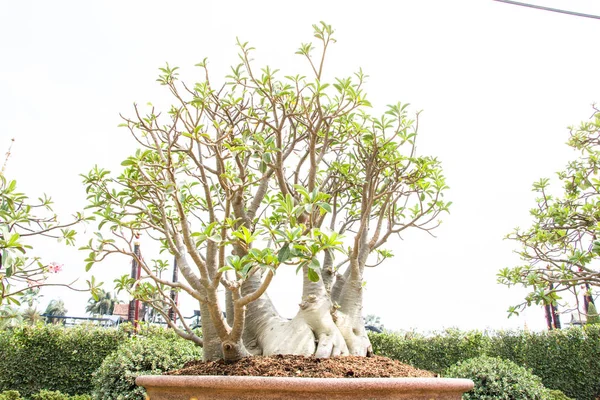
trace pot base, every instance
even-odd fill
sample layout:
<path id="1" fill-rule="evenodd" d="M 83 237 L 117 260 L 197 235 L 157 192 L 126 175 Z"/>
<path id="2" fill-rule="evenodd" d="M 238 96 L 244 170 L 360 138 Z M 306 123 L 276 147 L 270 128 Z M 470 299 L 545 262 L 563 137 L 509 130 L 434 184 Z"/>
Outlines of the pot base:
<path id="1" fill-rule="evenodd" d="M 333 399 L 358 400 L 374 399 L 451 400 L 460 400 L 463 393 L 473 388 L 473 381 L 466 379 L 442 378 L 307 378 L 232 376 L 141 376 L 136 379 L 136 384 L 145 387 L 149 400 L 193 400 L 226 399 L 252 400 L 293 399 L 329 400 Z"/>

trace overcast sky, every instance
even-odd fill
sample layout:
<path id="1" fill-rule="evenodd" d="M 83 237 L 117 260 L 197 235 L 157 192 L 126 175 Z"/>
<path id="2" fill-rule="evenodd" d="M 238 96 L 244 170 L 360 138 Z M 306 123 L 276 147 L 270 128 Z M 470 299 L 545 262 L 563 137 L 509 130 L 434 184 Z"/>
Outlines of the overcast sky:
<path id="1" fill-rule="evenodd" d="M 566 145 L 568 127 L 592 116 L 591 104 L 600 100 L 599 54 L 600 21 L 510 5 L 488 0 L 401 0 L 393 2 L 323 1 L 284 2 L 280 1 L 101 1 L 0 1 L 0 152 L 7 151 L 11 138 L 17 139 L 5 173 L 33 198 L 45 192 L 53 196 L 61 216 L 83 208 L 85 196 L 79 175 L 97 164 L 118 172 L 120 161 L 135 150 L 136 145 L 125 129 L 118 129 L 119 113 L 131 114 L 133 102 L 163 104 L 169 100 L 165 89 L 156 83 L 157 69 L 166 62 L 180 67 L 184 81 L 202 79 L 194 64 L 208 56 L 212 78 L 221 79 L 236 60 L 236 36 L 258 48 L 254 56 L 258 64 L 270 64 L 289 76 L 303 69 L 302 59 L 294 53 L 301 42 L 312 41 L 312 24 L 322 20 L 333 25 L 338 40 L 328 56 L 327 77 L 347 76 L 361 68 L 370 76 L 367 91 L 376 111 L 394 102 L 412 103 L 412 111 L 422 110 L 418 152 L 437 156 L 442 162 L 450 189 L 446 196 L 454 205 L 433 238 L 418 232 L 390 243 L 397 257 L 367 273 L 365 314 L 379 314 L 387 328 L 399 329 L 437 330 L 454 326 L 466 329 L 532 328 L 544 329 L 543 311 L 535 307 L 519 318 L 507 319 L 507 307 L 519 301 L 525 292 L 496 284 L 498 269 L 519 264 L 516 244 L 502 239 L 515 227 L 529 225 L 528 210 L 535 205 L 531 184 L 542 177 L 550 177 L 575 155 Z M 292 271 L 280 272 L 270 290 L 283 314 L 292 317 L 300 297 L 299 282 Z M 53 244 L 39 247 L 44 258 L 66 264 L 61 279 L 84 277 L 83 254 Z M 52 298 L 63 297 L 71 315 L 83 315 L 88 296 L 57 290 L 44 290 L 43 306 Z M 537 4 L 600 15 L 600 1 L 538 0 Z M 114 278 L 129 271 L 128 260 L 115 260 L 92 270 L 110 289 Z M 145 240 L 144 251 L 151 252 L 152 243 Z M 186 310 L 198 308 L 188 302 Z"/>

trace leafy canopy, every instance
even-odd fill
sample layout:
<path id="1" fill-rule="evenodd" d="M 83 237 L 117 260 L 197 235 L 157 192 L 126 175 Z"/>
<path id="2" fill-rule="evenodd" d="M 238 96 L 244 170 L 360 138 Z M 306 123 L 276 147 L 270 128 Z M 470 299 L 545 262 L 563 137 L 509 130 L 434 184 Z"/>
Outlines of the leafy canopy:
<path id="1" fill-rule="evenodd" d="M 549 178 L 543 178 L 533 184 L 533 190 L 537 195 L 536 206 L 530 212 L 534 223 L 527 229 L 518 228 L 507 237 L 518 242 L 522 249 L 518 252 L 525 264 L 511 268 L 503 268 L 498 275 L 498 281 L 509 286 L 520 284 L 530 289 L 523 303 L 510 307 L 509 312 L 514 313 L 533 304 L 549 304 L 556 305 L 565 292 L 592 297 L 597 295 L 600 284 L 600 271 L 598 261 L 600 257 L 600 112 L 595 108 L 592 118 L 576 127 L 571 127 L 568 145 L 579 153 L 579 157 L 568 163 L 565 169 L 557 173 L 563 191 L 554 195 Z"/>

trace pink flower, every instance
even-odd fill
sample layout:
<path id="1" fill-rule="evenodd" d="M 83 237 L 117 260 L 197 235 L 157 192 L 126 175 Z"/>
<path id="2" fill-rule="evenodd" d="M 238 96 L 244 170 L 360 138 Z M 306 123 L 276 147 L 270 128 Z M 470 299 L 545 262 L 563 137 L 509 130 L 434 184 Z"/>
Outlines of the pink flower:
<path id="1" fill-rule="evenodd" d="M 47 268 L 48 272 L 53 273 L 57 273 L 61 271 L 62 271 L 63 265 L 64 264 L 59 264 L 55 262 L 52 262 L 48 264 Z"/>

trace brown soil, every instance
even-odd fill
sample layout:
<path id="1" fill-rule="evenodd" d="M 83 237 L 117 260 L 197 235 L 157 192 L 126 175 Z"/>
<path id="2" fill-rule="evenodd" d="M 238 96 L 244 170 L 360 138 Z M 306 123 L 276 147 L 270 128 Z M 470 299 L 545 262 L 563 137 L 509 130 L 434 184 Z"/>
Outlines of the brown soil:
<path id="1" fill-rule="evenodd" d="M 348 356 L 318 359 L 320 358 L 292 355 L 278 355 L 269 357 L 248 357 L 227 365 L 222 360 L 211 362 L 193 361 L 186 363 L 182 369 L 166 373 L 170 375 L 206 375 L 296 377 L 349 378 L 380 377 L 435 377 L 434 373 L 416 368 L 385 357 L 377 356 L 370 357 Z"/>

